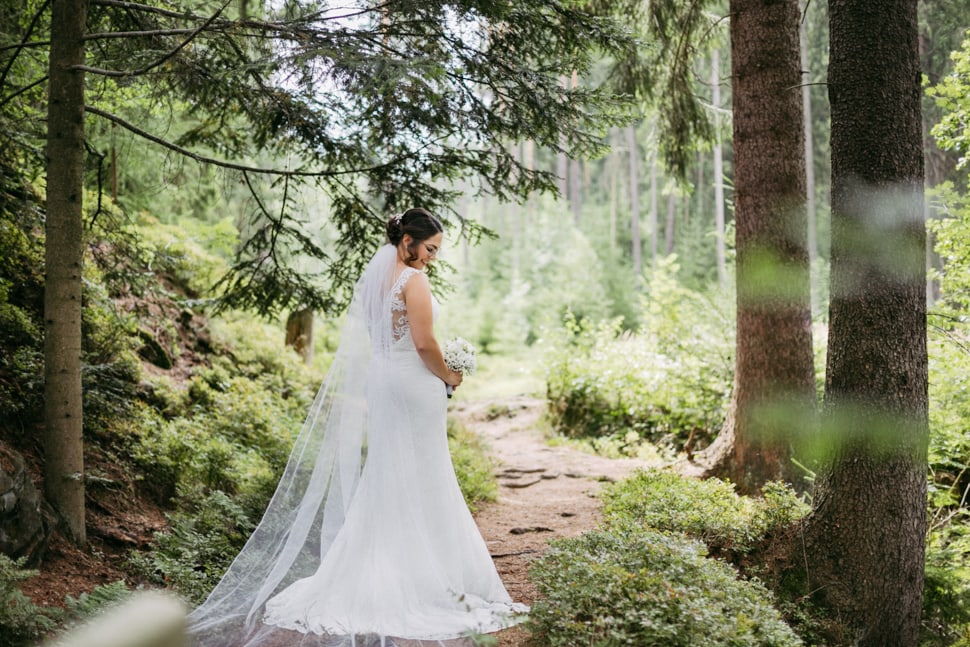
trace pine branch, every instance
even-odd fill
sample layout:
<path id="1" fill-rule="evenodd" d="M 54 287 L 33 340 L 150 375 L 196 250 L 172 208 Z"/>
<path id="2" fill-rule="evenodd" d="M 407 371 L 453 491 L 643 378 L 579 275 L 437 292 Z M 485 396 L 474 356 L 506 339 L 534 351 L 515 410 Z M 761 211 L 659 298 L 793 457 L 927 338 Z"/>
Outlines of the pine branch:
<path id="1" fill-rule="evenodd" d="M 186 47 L 201 33 L 219 17 L 232 0 L 225 0 L 223 4 L 201 25 L 195 29 L 190 31 L 187 38 L 165 55 L 139 70 L 131 71 L 127 71 L 105 70 L 88 66 L 82 65 L 75 68 L 94 74 L 112 77 L 120 77 L 124 78 L 143 75 L 155 68 L 160 66 L 175 56 Z"/>
<path id="2" fill-rule="evenodd" d="M 197 29 L 187 28 L 173 28 L 171 29 L 163 29 L 136 31 L 108 32 L 91 33 L 84 36 L 83 40 L 87 41 L 113 39 L 120 39 L 136 37 L 172 36 L 179 35 L 192 34 L 198 31 Z"/>
<path id="3" fill-rule="evenodd" d="M 31 21 L 26 30 L 20 44 L 11 47 L 16 50 L 7 62 L 0 76 L 0 87 L 4 87 L 6 83 L 6 78 L 16 59 L 27 46 L 33 47 L 38 45 L 38 43 L 28 43 L 28 40 L 33 32 L 42 14 L 46 11 L 49 6 L 50 0 L 45 0 L 32 17 Z M 39 43 L 45 45 L 50 45 L 50 40 L 45 43 Z M 2 51 L 8 49 L 4 47 Z"/>
<path id="4" fill-rule="evenodd" d="M 127 130 L 140 137 L 197 162 L 236 171 L 283 177 L 331 177 L 367 173 L 373 173 L 402 163 L 412 156 L 406 155 L 401 155 L 385 163 L 367 167 L 354 168 L 335 171 L 307 171 L 247 166 L 205 156 L 180 146 L 174 143 L 152 134 L 111 113 L 99 109 L 93 106 L 85 105 L 85 111 L 103 118 Z"/>
<path id="5" fill-rule="evenodd" d="M 37 86 L 47 82 L 49 76 L 46 75 L 33 82 L 19 89 L 10 95 L 7 96 L 0 100 L 0 107 L 2 107 L 21 94 Z"/>

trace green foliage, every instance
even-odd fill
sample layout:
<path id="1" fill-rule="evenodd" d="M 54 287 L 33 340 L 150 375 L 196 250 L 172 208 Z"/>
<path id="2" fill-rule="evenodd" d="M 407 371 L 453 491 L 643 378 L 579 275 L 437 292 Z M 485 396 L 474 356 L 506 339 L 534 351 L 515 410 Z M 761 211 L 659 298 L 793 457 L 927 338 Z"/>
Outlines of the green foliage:
<path id="1" fill-rule="evenodd" d="M 132 419 L 133 442 L 130 451 L 137 465 L 144 471 L 144 484 L 162 502 L 168 502 L 178 491 L 196 483 L 237 496 L 243 507 L 254 517 L 261 514 L 284 467 L 292 442 L 299 432 L 320 379 L 319 372 L 308 370 L 292 350 L 284 347 L 281 328 L 240 313 L 227 313 L 225 317 L 209 320 L 213 353 L 208 356 L 210 367 L 198 366 L 189 379 L 178 386 L 166 377 L 148 377 L 151 384 L 145 406 L 139 407 Z"/>
<path id="2" fill-rule="evenodd" d="M 210 223 L 224 195 L 243 235 L 222 286 L 223 305 L 269 314 L 302 304 L 327 313 L 339 310 L 366 259 L 382 239 L 386 215 L 417 204 L 432 209 L 476 239 L 483 228 L 462 218 L 453 209 L 460 181 L 474 181 L 506 200 L 555 189 L 554 174 L 522 163 L 504 146 L 508 141 L 528 141 L 581 158 L 602 152 L 602 130 L 624 118 L 624 97 L 595 86 L 564 87 L 558 80 L 562 69 L 585 73 L 601 53 L 632 44 L 629 33 L 616 22 L 596 17 L 575 3 L 526 0 L 519 2 L 407 2 L 365 9 L 341 24 L 340 37 L 320 21 L 315 4 L 249 6 L 241 12 L 230 6 L 211 21 L 206 3 L 189 1 L 179 12 L 159 12 L 148 6 L 95 12 L 89 29 L 99 32 L 130 32 L 132 22 L 158 39 L 150 48 L 137 38 L 102 39 L 87 51 L 90 65 L 124 72 L 124 83 L 92 84 L 87 90 L 89 151 L 100 167 L 87 175 L 89 184 L 105 179 L 108 153 L 118 156 L 118 200 L 130 210 L 164 211 L 164 223 L 195 212 Z M 16 132 L 16 153 L 37 158 L 44 142 L 43 119 L 25 119 L 23 112 L 43 112 L 44 83 L 31 87 L 45 66 L 45 48 L 14 49 L 3 117 L 10 126 L 30 122 L 29 136 Z M 28 35 L 23 24 L 13 21 L 3 29 L 4 43 L 45 40 L 44 21 Z M 320 214 L 303 208 L 300 192 L 327 194 L 327 208 Z M 164 154 L 137 155 L 146 137 L 167 142 Z M 163 50 L 168 73 L 158 76 L 134 71 L 154 69 Z M 322 271 L 310 273 L 294 268 L 308 258 L 316 259 Z M 196 173 L 195 161 L 232 169 Z M 192 47 L 181 47 L 176 33 L 193 32 Z M 338 240 L 335 246 L 321 245 L 320 239 Z"/>
<path id="3" fill-rule="evenodd" d="M 645 528 L 629 528 L 590 532 L 578 538 L 559 540 L 533 565 L 532 576 L 541 596 L 532 606 L 528 623 L 539 645 L 560 646 L 588 645 L 644 647 L 791 646 L 803 644 L 774 610 L 772 596 L 759 582 L 740 580 L 731 566 L 705 556 L 704 545 L 677 534 L 668 534 Z"/>
<path id="4" fill-rule="evenodd" d="M 130 226 L 130 232 L 155 275 L 179 288 L 182 293 L 192 299 L 205 295 L 214 298 L 213 288 L 228 267 L 225 255 L 238 246 L 238 234 L 230 219 L 225 218 L 211 225 L 188 219 L 174 224 L 164 224 L 143 213 L 136 224 Z"/>
<path id="5" fill-rule="evenodd" d="M 926 89 L 927 95 L 934 98 L 938 107 L 943 111 L 942 119 L 930 130 L 940 148 L 958 153 L 959 157 L 959 167 L 965 166 L 970 152 L 970 130 L 966 116 L 970 113 L 970 100 L 968 90 L 970 86 L 970 38 L 964 40 L 961 49 L 952 52 L 953 69 L 940 83 Z"/>
<path id="6" fill-rule="evenodd" d="M 40 233 L 43 226 L 40 197 L 10 164 L 6 155 L 0 152 L 0 350 L 0 418 L 10 420 L 20 419 L 26 422 L 36 418 L 42 402 L 43 382 L 42 346 L 43 268 L 44 253 Z"/>
<path id="7" fill-rule="evenodd" d="M 970 515 L 965 508 L 935 509 L 930 511 L 937 517 L 930 519 L 930 530 L 927 542 L 923 603 L 921 644 L 925 647 L 959 644 L 964 645 L 970 644 L 970 562 Z"/>
<path id="8" fill-rule="evenodd" d="M 178 416 L 168 419 L 147 408 L 142 408 L 137 425 L 138 440 L 132 449 L 133 458 L 145 473 L 146 485 L 155 490 L 157 496 L 164 502 L 180 488 L 195 483 L 237 495 L 252 514 L 260 512 L 271 495 L 284 466 L 292 441 L 300 429 L 308 400 L 286 401 L 272 388 L 279 377 L 269 376 L 263 381 L 236 376 L 213 387 L 205 378 L 213 378 L 219 371 L 211 370 L 191 380 L 186 393 L 185 408 Z"/>
<path id="9" fill-rule="evenodd" d="M 689 441 L 702 445 L 716 436 L 729 401 L 733 368 L 733 327 L 727 304 L 680 286 L 675 276 L 677 267 L 673 259 L 666 260 L 651 275 L 641 309 L 641 325 L 637 333 L 623 332 L 621 320 L 589 322 L 567 314 L 560 329 L 551 331 L 542 341 L 548 350 L 546 358 L 547 393 L 553 427 L 568 436 L 612 436 L 624 440 L 630 430 L 642 437 L 677 450 Z"/>
<path id="10" fill-rule="evenodd" d="M 98 586 L 89 593 L 82 593 L 76 598 L 69 595 L 65 598 L 65 607 L 76 620 L 83 620 L 103 611 L 106 607 L 123 601 L 130 595 L 130 591 L 124 581 L 117 581 L 110 584 Z"/>
<path id="11" fill-rule="evenodd" d="M 603 491 L 604 513 L 608 527 L 647 527 L 667 532 L 681 533 L 701 541 L 715 554 L 746 553 L 759 545 L 771 534 L 790 525 L 808 513 L 810 507 L 789 488 L 782 483 L 767 483 L 762 490 L 763 498 L 742 497 L 737 494 L 733 484 L 715 478 L 703 480 L 688 479 L 665 470 L 639 470 L 632 476 L 608 487 Z"/>
<path id="12" fill-rule="evenodd" d="M 206 493 L 200 486 L 180 492 L 180 499 L 187 505 L 184 509 L 169 515 L 170 530 L 156 534 L 156 547 L 150 552 L 132 554 L 131 559 L 132 566 L 155 584 L 173 589 L 193 604 L 201 603 L 231 563 L 255 527 L 242 507 L 220 490 Z"/>
<path id="13" fill-rule="evenodd" d="M 964 196 L 958 195 L 948 183 L 934 189 L 930 194 L 946 217 L 927 223 L 935 238 L 935 249 L 944 262 L 943 270 L 934 277 L 939 281 L 942 297 L 935 305 L 928 318 L 929 394 L 929 419 L 930 433 L 928 457 L 929 468 L 928 503 L 929 530 L 927 540 L 926 567 L 923 607 L 923 643 L 929 645 L 949 645 L 959 638 L 965 643 L 970 643 L 970 571 L 963 566 L 970 561 L 970 518 L 967 505 L 970 488 L 970 441 L 966 433 L 966 422 L 970 417 L 970 335 L 965 316 L 970 304 L 970 250 L 966 242 L 970 233 L 970 201 Z"/>
<path id="14" fill-rule="evenodd" d="M 36 575 L 35 571 L 24 569 L 24 560 L 13 560 L 0 552 L 0 647 L 25 647 L 43 636 L 54 628 L 62 615 L 59 610 L 36 605 L 20 591 L 19 583 Z"/>
<path id="15" fill-rule="evenodd" d="M 449 448 L 453 465 L 459 485 L 467 505 L 474 513 L 479 503 L 496 501 L 499 488 L 493 473 L 493 464 L 487 453 L 487 448 L 481 438 L 467 430 L 455 417 L 449 417 L 447 428 Z"/>

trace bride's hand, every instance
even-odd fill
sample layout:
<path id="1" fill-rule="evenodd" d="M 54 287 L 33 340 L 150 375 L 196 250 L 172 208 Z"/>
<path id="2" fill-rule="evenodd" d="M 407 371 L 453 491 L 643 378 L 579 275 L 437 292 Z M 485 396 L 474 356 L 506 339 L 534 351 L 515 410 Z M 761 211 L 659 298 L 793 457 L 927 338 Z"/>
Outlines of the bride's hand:
<path id="1" fill-rule="evenodd" d="M 446 383 L 454 387 L 460 386 L 462 382 L 463 378 L 463 373 L 454 371 L 449 371 L 448 379 L 445 379 Z"/>

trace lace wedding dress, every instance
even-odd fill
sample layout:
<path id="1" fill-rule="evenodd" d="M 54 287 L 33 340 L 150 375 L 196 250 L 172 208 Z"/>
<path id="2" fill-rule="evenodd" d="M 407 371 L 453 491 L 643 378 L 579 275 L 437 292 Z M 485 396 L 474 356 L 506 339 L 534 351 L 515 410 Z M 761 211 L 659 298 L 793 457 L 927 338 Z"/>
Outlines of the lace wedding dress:
<path id="1" fill-rule="evenodd" d="M 281 645 L 361 646 L 464 645 L 467 634 L 491 632 L 513 624 L 526 607 L 512 602 L 498 576 L 486 546 L 464 502 L 452 466 L 447 441 L 445 384 L 425 367 L 414 347 L 401 290 L 419 271 L 409 267 L 395 277 L 396 249 L 387 245 L 376 254 L 358 285 L 335 364 L 319 396 L 270 507 L 248 544 L 206 602 L 189 617 L 192 645 Z M 355 337 L 360 318 L 366 322 L 370 351 L 365 370 L 351 364 L 361 360 Z M 310 467 L 307 453 L 315 456 Z"/>

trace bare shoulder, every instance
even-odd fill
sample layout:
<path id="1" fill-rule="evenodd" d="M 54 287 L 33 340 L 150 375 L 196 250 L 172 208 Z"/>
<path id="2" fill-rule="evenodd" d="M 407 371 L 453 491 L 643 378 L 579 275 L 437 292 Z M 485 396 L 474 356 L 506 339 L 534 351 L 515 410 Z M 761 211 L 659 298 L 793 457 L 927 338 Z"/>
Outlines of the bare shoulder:
<path id="1" fill-rule="evenodd" d="M 406 276 L 402 291 L 405 302 L 409 300 L 430 298 L 430 284 L 427 275 L 423 272 L 416 270 L 413 271 L 405 270 L 411 276 Z"/>
<path id="2" fill-rule="evenodd" d="M 404 287 L 405 291 L 413 289 L 426 290 L 430 290 L 430 285 L 429 280 L 426 274 L 419 270 L 407 269 L 404 271 L 410 274 L 410 275 L 406 277 Z"/>

